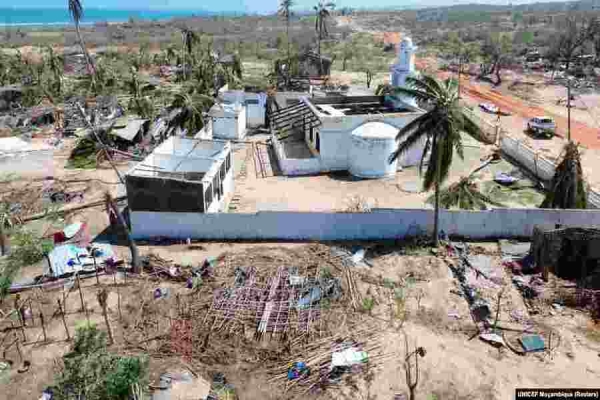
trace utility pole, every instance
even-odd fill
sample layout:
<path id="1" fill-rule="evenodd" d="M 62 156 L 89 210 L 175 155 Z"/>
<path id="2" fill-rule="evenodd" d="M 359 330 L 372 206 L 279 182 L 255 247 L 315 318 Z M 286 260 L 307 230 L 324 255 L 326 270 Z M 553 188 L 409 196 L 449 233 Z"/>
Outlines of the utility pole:
<path id="1" fill-rule="evenodd" d="M 567 138 L 570 143 L 571 139 L 571 101 L 571 80 L 567 78 L 567 105 L 568 119 L 567 134 Z"/>

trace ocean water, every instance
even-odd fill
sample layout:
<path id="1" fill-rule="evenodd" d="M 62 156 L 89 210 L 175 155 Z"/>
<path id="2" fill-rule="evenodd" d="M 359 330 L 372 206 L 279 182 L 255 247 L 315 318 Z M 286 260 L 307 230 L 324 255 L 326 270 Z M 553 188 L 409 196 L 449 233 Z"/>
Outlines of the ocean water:
<path id="1" fill-rule="evenodd" d="M 211 13 L 205 11 L 179 10 L 127 10 L 93 9 L 84 9 L 84 14 L 81 23 L 83 25 L 93 24 L 97 22 L 126 22 L 131 18 L 149 20 L 162 20 L 180 17 L 201 16 L 211 15 Z M 6 8 L 0 7 L 0 26 L 35 26 L 52 25 L 59 26 L 68 25 L 72 23 L 70 16 L 67 9 L 55 8 L 44 9 L 40 8 Z"/>

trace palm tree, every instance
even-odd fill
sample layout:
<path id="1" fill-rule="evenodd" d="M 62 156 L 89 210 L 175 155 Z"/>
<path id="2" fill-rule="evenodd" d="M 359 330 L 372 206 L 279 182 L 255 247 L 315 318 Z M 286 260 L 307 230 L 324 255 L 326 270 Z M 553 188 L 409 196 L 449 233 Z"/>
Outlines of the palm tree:
<path id="1" fill-rule="evenodd" d="M 210 108 L 214 103 L 214 99 L 210 96 L 199 93 L 191 93 L 183 91 L 176 94 L 170 108 L 181 108 L 182 110 L 171 122 L 171 126 L 186 130 L 188 135 L 192 135 L 201 130 L 204 126 L 204 112 Z"/>
<path id="2" fill-rule="evenodd" d="M 294 0 L 281 0 L 279 10 L 279 14 L 283 16 L 286 20 L 286 27 L 287 49 L 287 57 L 288 65 L 289 67 L 290 57 L 291 57 L 290 52 L 290 40 L 289 33 L 290 19 L 292 14 L 291 9 L 294 5 Z"/>
<path id="3" fill-rule="evenodd" d="M 403 127 L 398 133 L 397 138 L 400 144 L 390 158 L 390 163 L 409 150 L 417 143 L 425 140 L 424 152 L 418 170 L 422 172 L 426 154 L 430 152 L 429 160 L 423 183 L 424 190 L 435 188 L 433 245 L 438 245 L 440 193 L 440 185 L 448 176 L 449 171 L 455 150 L 461 158 L 464 158 L 461 131 L 465 131 L 478 139 L 482 134 L 480 128 L 466 116 L 458 102 L 457 84 L 456 80 L 450 79 L 440 82 L 426 74 L 419 78 L 407 77 L 407 87 L 393 89 L 393 93 L 412 97 L 421 102 L 427 104 L 429 111 L 420 116 Z"/>
<path id="4" fill-rule="evenodd" d="M 96 70 L 91 57 L 88 52 L 80 30 L 80 22 L 83 16 L 83 8 L 81 0 L 68 0 L 68 8 L 75 25 L 78 40 L 83 52 L 89 72 L 94 75 L 96 74 Z"/>
<path id="5" fill-rule="evenodd" d="M 191 61 L 194 45 L 199 42 L 199 36 L 194 32 L 186 28 L 181 31 L 182 43 L 182 50 L 183 72 L 183 76 L 186 80 L 188 76 L 187 71 L 188 67 L 187 63 Z"/>
<path id="6" fill-rule="evenodd" d="M 587 209 L 587 197 L 585 184 L 582 170 L 579 150 L 577 145 L 573 142 L 569 142 L 564 146 L 562 159 L 556 168 L 549 190 L 540 208 L 580 209 Z"/>
<path id="7" fill-rule="evenodd" d="M 331 11 L 335 8 L 335 4 L 332 2 L 328 2 L 326 3 L 322 0 L 320 0 L 318 4 L 314 8 L 316 14 L 315 29 L 317 33 L 318 37 L 318 54 L 320 62 L 319 67 L 319 74 L 322 74 L 321 49 L 321 42 L 328 34 L 327 20 L 331 17 Z"/>
<path id="8" fill-rule="evenodd" d="M 129 102 L 128 109 L 143 118 L 150 119 L 152 118 L 154 110 L 152 102 L 148 97 L 147 94 L 155 88 L 153 86 L 148 84 L 144 85 L 140 82 L 137 69 L 132 66 L 131 69 L 131 78 L 125 83 L 128 87 L 131 98 Z"/>

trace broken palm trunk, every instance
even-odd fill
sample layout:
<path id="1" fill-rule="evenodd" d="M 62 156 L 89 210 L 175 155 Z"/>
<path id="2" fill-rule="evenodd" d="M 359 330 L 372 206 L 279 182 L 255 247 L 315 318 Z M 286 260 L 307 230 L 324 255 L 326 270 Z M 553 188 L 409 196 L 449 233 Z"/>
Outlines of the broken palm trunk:
<path id="1" fill-rule="evenodd" d="M 131 262 L 134 273 L 140 273 L 140 269 L 141 265 L 140 261 L 139 252 L 135 243 L 131 237 L 129 229 L 127 224 L 123 216 L 114 201 L 111 195 L 107 192 L 105 195 L 105 199 L 107 206 L 107 210 L 117 221 L 125 233 L 127 242 L 131 252 L 132 261 Z"/>

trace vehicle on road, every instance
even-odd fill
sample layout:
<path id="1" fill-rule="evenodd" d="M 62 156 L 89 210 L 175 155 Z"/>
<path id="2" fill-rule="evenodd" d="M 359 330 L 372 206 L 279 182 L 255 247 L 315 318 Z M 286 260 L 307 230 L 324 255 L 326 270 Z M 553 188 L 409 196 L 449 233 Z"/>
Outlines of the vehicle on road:
<path id="1" fill-rule="evenodd" d="M 479 104 L 479 106 L 483 111 L 494 114 L 497 114 L 499 110 L 498 107 L 493 104 L 489 103 L 483 103 Z"/>
<path id="2" fill-rule="evenodd" d="M 534 137 L 543 137 L 550 138 L 554 136 L 556 129 L 556 125 L 553 119 L 548 117 L 542 116 L 538 116 L 540 117 L 535 117 L 529 120 L 527 124 L 527 130 L 532 133 Z"/>

